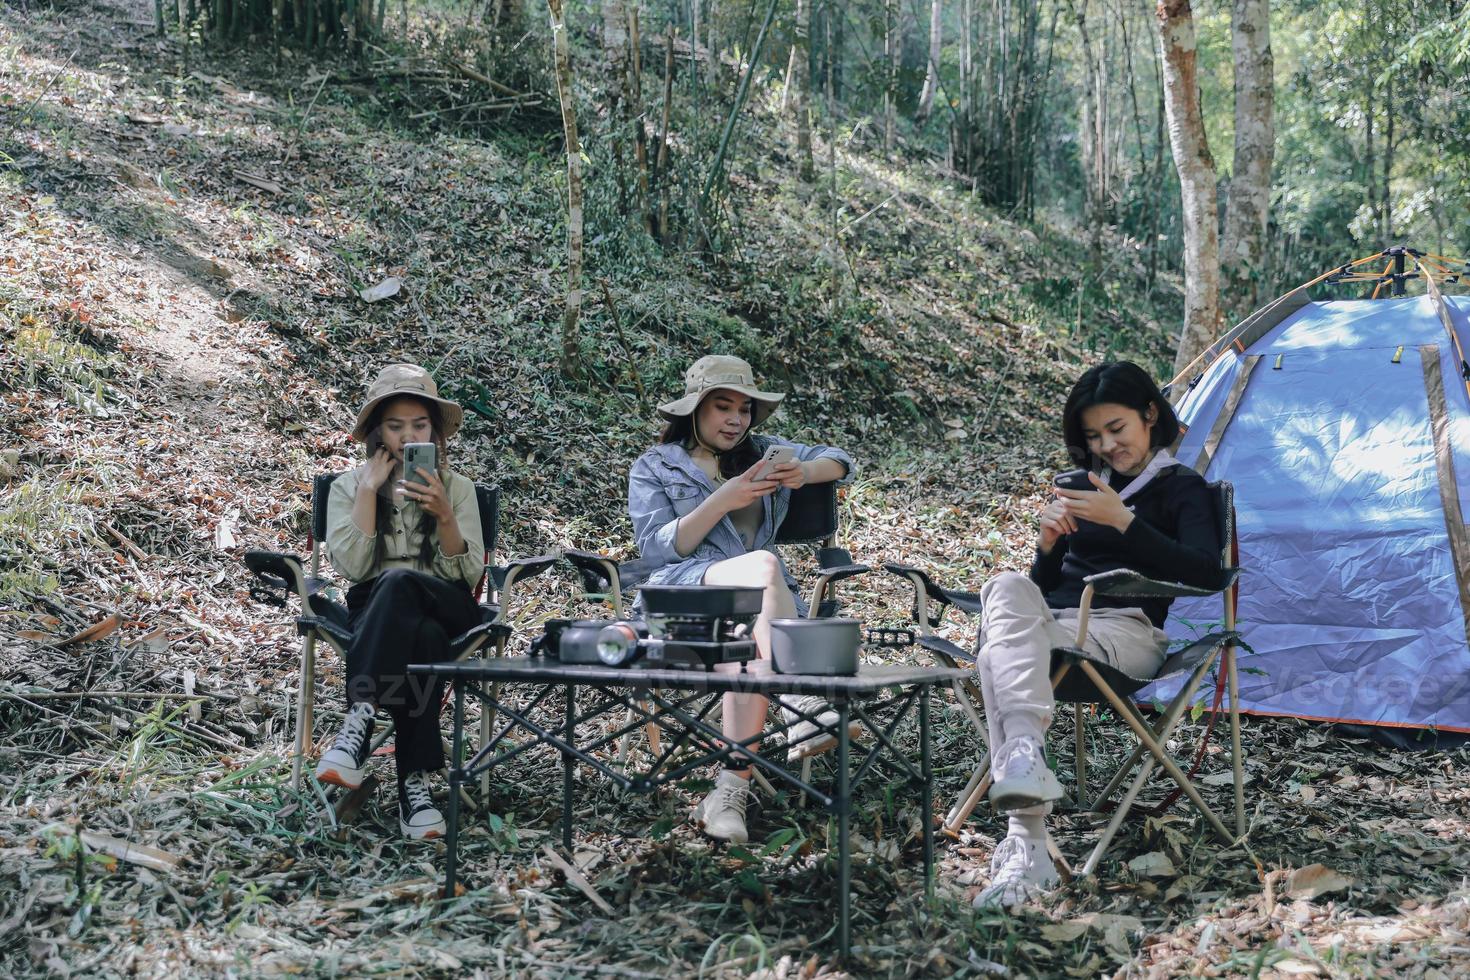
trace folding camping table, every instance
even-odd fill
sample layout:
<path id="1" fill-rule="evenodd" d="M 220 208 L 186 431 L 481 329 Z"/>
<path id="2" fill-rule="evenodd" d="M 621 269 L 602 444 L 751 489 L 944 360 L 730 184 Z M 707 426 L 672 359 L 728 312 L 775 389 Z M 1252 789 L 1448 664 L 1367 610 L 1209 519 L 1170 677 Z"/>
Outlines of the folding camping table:
<path id="1" fill-rule="evenodd" d="M 453 896 L 458 876 L 460 786 L 495 766 L 542 744 L 562 754 L 562 841 L 570 850 L 573 830 L 573 771 L 577 763 L 585 764 L 625 790 L 645 793 L 738 754 L 770 776 L 808 795 L 835 817 L 838 823 L 839 943 L 842 956 L 850 954 L 850 822 L 852 793 L 883 756 L 920 786 L 926 893 L 932 896 L 934 855 L 930 737 L 930 693 L 936 685 L 949 686 L 966 674 L 963 670 L 899 665 L 870 666 L 851 677 L 770 673 L 763 662 L 751 662 L 748 671 L 730 674 L 683 669 L 573 665 L 543 658 L 503 657 L 409 666 L 410 675 L 445 679 L 453 686 L 453 750 L 449 778 L 445 896 Z M 744 743 L 728 743 L 708 717 L 724 693 L 822 695 L 837 713 L 836 724 L 823 729 L 836 737 L 836 786 L 830 793 L 813 785 L 750 747 L 796 722 L 769 730 Z M 603 761 L 596 752 L 651 721 L 671 736 L 646 771 L 630 774 Z M 500 720 L 493 736 L 464 762 L 465 695 L 469 693 Z M 899 725 L 913 713 L 918 717 L 920 762 L 917 771 L 893 739 Z M 566 700 L 561 720 L 543 724 L 532 717 L 537 706 L 559 690 Z M 850 723 L 861 723 L 873 740 L 851 772 Z M 602 718 L 614 719 L 616 728 L 579 742 L 578 727 Z M 520 707 L 502 698 L 502 691 L 511 684 L 535 688 L 529 703 Z M 578 688 L 592 689 L 599 695 L 591 707 L 578 708 L 575 697 Z M 506 738 L 516 728 L 530 737 L 516 743 Z"/>

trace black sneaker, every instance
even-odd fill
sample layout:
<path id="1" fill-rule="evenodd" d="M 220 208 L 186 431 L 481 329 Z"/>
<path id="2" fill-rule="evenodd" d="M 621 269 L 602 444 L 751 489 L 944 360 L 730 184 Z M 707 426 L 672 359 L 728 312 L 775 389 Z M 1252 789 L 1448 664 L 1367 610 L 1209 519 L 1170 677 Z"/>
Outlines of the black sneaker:
<path id="1" fill-rule="evenodd" d="M 317 781 L 338 785 L 348 789 L 356 789 L 362 784 L 370 758 L 371 738 L 375 722 L 373 705 L 361 701 L 349 709 L 346 719 L 331 748 L 322 755 L 316 770 Z"/>
<path id="2" fill-rule="evenodd" d="M 445 834 L 445 820 L 433 802 L 426 772 L 420 771 L 400 776 L 398 785 L 400 828 L 405 837 L 416 840 L 439 838 Z"/>

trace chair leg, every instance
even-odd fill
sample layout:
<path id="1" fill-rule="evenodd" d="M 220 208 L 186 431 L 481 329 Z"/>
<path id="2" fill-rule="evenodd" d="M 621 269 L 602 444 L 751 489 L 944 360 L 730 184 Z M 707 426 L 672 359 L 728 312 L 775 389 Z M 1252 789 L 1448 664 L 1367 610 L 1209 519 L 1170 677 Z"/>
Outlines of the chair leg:
<path id="1" fill-rule="evenodd" d="M 481 708 L 480 729 L 480 747 L 488 745 L 492 735 L 493 712 L 487 707 L 482 704 Z M 481 798 L 482 802 L 488 800 L 490 789 L 490 774 L 488 769 L 480 774 L 479 781 Z M 500 689 L 500 684 L 492 684 L 492 697 L 498 700 Z"/>
<path id="2" fill-rule="evenodd" d="M 990 755 L 986 753 L 958 797 L 955 804 L 946 815 L 943 830 L 952 835 L 957 835 L 960 827 L 964 824 L 991 786 Z"/>
<path id="3" fill-rule="evenodd" d="M 1123 783 L 1127 776 L 1143 757 L 1146 751 L 1140 743 L 1133 749 L 1125 763 L 1120 766 L 1096 797 L 1097 807 L 1101 805 L 1112 796 Z M 1167 716 L 1159 720 L 1159 723 L 1150 725 L 1151 730 L 1155 733 L 1155 738 L 1161 740 L 1167 736 L 1163 735 Z"/>
<path id="4" fill-rule="evenodd" d="M 1232 644 L 1225 652 L 1226 667 L 1230 701 L 1230 719 L 1236 831 L 1238 837 L 1244 837 L 1246 830 L 1243 779 L 1243 759 L 1241 741 L 1239 687 L 1236 649 Z"/>
<path id="5" fill-rule="evenodd" d="M 314 692 L 314 667 L 316 636 L 310 632 L 305 639 L 302 651 L 298 684 L 295 742 L 295 748 L 292 765 L 291 789 L 299 792 L 304 758 L 311 739 Z"/>
<path id="6" fill-rule="evenodd" d="M 497 715 L 497 710 L 492 706 L 481 703 L 481 728 L 482 746 L 488 743 Z M 503 657 L 505 652 L 506 639 L 502 636 L 497 636 L 495 643 L 495 657 Z M 489 770 L 481 774 L 480 783 L 482 797 L 488 796 L 489 788 Z M 501 690 L 501 684 L 497 683 L 491 686 L 491 694 L 492 700 L 498 703 Z"/>
<path id="7" fill-rule="evenodd" d="M 1087 770 L 1085 706 L 1082 702 L 1076 702 L 1074 706 L 1075 753 L 1074 757 L 1077 788 L 1076 799 L 1079 810 L 1087 808 Z"/>
<path id="8" fill-rule="evenodd" d="M 976 688 L 974 680 L 968 678 L 955 683 L 953 689 L 957 702 L 975 730 L 986 752 L 990 749 L 985 725 L 975 704 L 983 702 L 982 693 Z"/>
<path id="9" fill-rule="evenodd" d="M 1111 843 L 1137 796 L 1147 781 L 1155 766 L 1156 760 L 1150 757 L 1145 762 L 1113 814 L 1103 833 L 1082 869 L 1081 873 L 1083 877 L 1091 876 Z"/>
<path id="10" fill-rule="evenodd" d="M 1188 777 L 1168 755 L 1146 726 L 1140 723 L 1124 706 L 1123 702 L 1091 664 L 1084 660 L 1078 664 L 1108 700 L 1110 704 L 1134 732 L 1135 736 L 1144 744 L 1150 753 L 1164 768 L 1205 817 L 1221 840 L 1228 845 L 1234 843 L 1234 839 L 1219 817 L 1212 810 Z"/>

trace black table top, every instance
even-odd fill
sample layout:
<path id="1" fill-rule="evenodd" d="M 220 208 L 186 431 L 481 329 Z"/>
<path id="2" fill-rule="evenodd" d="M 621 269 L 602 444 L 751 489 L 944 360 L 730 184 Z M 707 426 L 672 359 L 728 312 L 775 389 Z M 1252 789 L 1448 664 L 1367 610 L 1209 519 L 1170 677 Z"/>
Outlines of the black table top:
<path id="1" fill-rule="evenodd" d="M 409 665 L 409 674 L 489 682 L 585 685 L 599 687 L 641 687 L 683 690 L 769 694 L 780 693 L 815 694 L 837 697 L 870 695 L 889 687 L 922 684 L 948 684 L 970 675 L 969 670 L 907 665 L 864 665 L 856 676 L 802 675 L 771 672 L 766 661 L 749 661 L 745 673 L 722 673 L 695 669 L 624 667 L 571 664 L 540 657 L 489 657 L 455 662 Z"/>

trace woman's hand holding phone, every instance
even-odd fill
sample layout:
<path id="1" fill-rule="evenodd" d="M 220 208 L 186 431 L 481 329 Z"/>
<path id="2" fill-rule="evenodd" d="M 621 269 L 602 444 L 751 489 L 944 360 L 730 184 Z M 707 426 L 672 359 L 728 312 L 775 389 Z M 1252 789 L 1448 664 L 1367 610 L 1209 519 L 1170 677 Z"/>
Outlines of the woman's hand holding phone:
<path id="1" fill-rule="evenodd" d="M 411 481 L 406 476 L 402 489 L 405 498 L 416 501 L 422 509 L 442 524 L 455 521 L 455 516 L 445 486 L 436 474 L 420 466 Z"/>
<path id="2" fill-rule="evenodd" d="M 799 489 L 808 482 L 808 476 L 805 465 L 801 461 L 791 460 L 772 467 L 766 475 L 766 479 L 788 489 L 793 490 Z"/>
<path id="3" fill-rule="evenodd" d="M 780 484 L 774 478 L 756 479 L 764 463 L 758 462 L 744 472 L 726 481 L 717 488 L 711 497 L 725 513 L 741 510 L 757 500 L 774 492 Z"/>
<path id="4" fill-rule="evenodd" d="M 1094 490 L 1071 490 L 1058 487 L 1055 491 L 1065 506 L 1068 516 L 1113 528 L 1123 533 L 1132 522 L 1134 516 L 1114 489 L 1096 473 L 1089 473 L 1088 478 Z"/>

